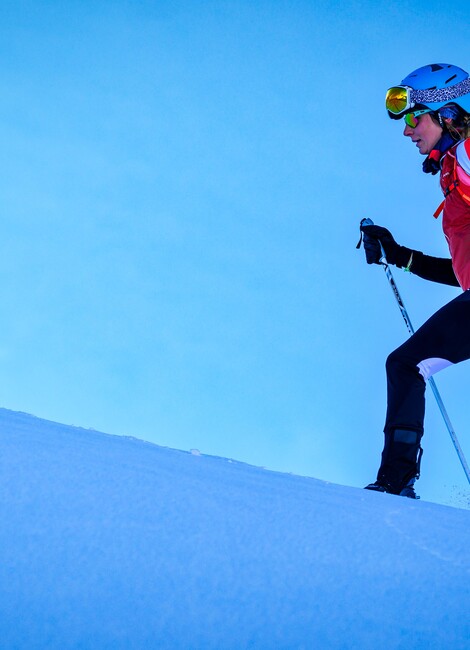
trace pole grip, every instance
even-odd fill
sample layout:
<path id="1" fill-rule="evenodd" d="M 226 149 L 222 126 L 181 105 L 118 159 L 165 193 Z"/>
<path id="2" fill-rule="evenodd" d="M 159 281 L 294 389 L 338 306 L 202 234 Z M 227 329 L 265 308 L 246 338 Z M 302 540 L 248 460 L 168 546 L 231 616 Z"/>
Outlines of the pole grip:
<path id="1" fill-rule="evenodd" d="M 361 227 L 363 225 L 374 225 L 374 222 L 369 218 L 363 218 L 360 223 Z"/>
<path id="2" fill-rule="evenodd" d="M 381 254 L 381 256 L 380 263 L 386 266 L 388 266 L 387 258 L 386 257 L 385 252 L 381 243 L 379 239 L 378 241 L 380 246 Z M 363 218 L 360 223 L 360 226 L 364 225 L 371 226 L 369 225 L 374 225 L 374 222 L 369 218 Z"/>

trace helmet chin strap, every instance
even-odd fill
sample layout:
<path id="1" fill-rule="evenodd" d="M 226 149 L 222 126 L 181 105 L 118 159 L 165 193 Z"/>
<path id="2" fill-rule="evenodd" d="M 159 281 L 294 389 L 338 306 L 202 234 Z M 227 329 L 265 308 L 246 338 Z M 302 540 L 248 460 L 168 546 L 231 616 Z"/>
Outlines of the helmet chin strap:
<path id="1" fill-rule="evenodd" d="M 433 175 L 437 174 L 440 170 L 440 163 L 441 159 L 448 149 L 455 144 L 456 141 L 447 130 L 444 130 L 443 134 L 436 144 L 434 148 L 425 159 L 422 166 L 424 173 L 430 173 Z M 441 117 L 439 114 L 439 121 L 441 122 Z"/>

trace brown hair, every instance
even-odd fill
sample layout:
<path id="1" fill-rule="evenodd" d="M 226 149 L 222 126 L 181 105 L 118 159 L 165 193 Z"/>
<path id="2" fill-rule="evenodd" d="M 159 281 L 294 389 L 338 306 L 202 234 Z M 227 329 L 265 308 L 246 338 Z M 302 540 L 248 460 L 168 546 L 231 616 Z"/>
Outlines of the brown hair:
<path id="1" fill-rule="evenodd" d="M 453 138 L 457 140 L 469 138 L 470 134 L 470 114 L 464 111 L 458 104 L 453 103 L 448 105 L 449 109 L 453 109 L 451 113 L 446 116 L 444 110 L 442 111 L 443 115 L 439 115 L 439 119 L 441 126 L 445 126 L 445 127 Z M 447 105 L 443 108 L 446 109 Z"/>
<path id="2" fill-rule="evenodd" d="M 464 117 L 463 120 L 463 126 L 460 130 L 461 135 L 463 139 L 469 138 L 470 136 L 470 114 L 467 113 Z"/>

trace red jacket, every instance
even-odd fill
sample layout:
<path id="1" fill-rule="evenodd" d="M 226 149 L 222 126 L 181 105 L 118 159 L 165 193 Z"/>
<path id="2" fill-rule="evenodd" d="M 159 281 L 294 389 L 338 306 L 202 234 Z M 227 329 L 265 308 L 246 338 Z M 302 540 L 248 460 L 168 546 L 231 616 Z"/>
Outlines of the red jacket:
<path id="1" fill-rule="evenodd" d="M 443 209 L 443 230 L 449 246 L 454 272 L 463 290 L 470 289 L 470 137 L 454 146 L 446 152 L 442 160 L 440 182 L 445 198 Z"/>

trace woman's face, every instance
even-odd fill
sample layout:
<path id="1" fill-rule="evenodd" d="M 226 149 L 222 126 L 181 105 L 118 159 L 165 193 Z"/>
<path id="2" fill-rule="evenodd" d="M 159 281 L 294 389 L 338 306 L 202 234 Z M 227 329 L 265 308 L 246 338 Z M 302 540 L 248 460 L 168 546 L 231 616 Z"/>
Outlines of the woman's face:
<path id="1" fill-rule="evenodd" d="M 403 134 L 408 137 L 410 137 L 419 149 L 420 154 L 427 155 L 432 151 L 440 138 L 442 134 L 442 129 L 431 117 L 428 113 L 418 116 L 418 122 L 417 126 L 413 128 L 406 124 Z"/>

